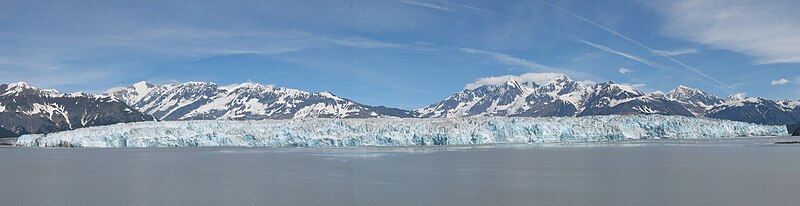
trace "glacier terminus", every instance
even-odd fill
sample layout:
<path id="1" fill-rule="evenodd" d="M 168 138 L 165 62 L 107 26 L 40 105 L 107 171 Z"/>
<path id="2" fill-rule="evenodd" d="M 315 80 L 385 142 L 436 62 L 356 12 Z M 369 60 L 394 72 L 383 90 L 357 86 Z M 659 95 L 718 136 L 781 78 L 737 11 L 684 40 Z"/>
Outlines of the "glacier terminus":
<path id="1" fill-rule="evenodd" d="M 197 147 L 220 146 L 255 147 L 372 147 L 395 146 L 450 145 L 506 144 L 525 143 L 557 143 L 590 142 L 648 139 L 700 139 L 769 136 L 778 136 L 786 133 L 785 126 L 774 126 L 715 119 L 659 115 L 610 115 L 606 116 L 566 117 L 478 117 L 456 118 L 414 119 L 388 118 L 370 119 L 306 119 L 239 121 L 207 120 L 125 123 L 46 134 L 34 134 L 21 136 L 17 142 L 17 146 L 42 147 Z"/>

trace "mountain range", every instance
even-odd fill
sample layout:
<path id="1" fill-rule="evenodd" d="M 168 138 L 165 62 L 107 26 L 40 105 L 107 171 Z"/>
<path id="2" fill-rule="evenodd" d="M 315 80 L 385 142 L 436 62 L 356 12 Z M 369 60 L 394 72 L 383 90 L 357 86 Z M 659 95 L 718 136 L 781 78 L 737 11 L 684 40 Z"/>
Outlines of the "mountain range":
<path id="1" fill-rule="evenodd" d="M 326 92 L 315 93 L 249 82 L 224 86 L 208 82 L 189 82 L 176 84 L 158 85 L 146 82 L 140 82 L 130 86 L 113 88 L 101 95 L 82 93 L 63 94 L 56 91 L 39 89 L 25 83 L 0 84 L 0 137 L 34 133 L 47 133 L 84 127 L 127 122 L 159 120 L 163 121 L 184 120 L 244 120 L 322 118 L 446 118 L 480 116 L 540 117 L 565 116 L 656 114 L 714 118 L 773 125 L 790 125 L 800 123 L 800 101 L 753 98 L 736 95 L 724 99 L 697 89 L 681 86 L 667 93 L 659 92 L 642 92 L 629 85 L 607 82 L 597 84 L 576 81 L 562 74 L 547 73 L 536 81 L 521 82 L 514 78 L 494 84 L 484 84 L 464 89 L 435 104 L 420 109 L 410 110 L 366 105 Z"/>
<path id="2" fill-rule="evenodd" d="M 290 119 L 303 118 L 366 118 L 389 117 L 414 117 L 411 112 L 399 109 L 371 106 L 357 103 L 353 101 L 339 97 L 329 92 L 313 93 L 298 90 L 255 83 L 245 83 L 227 86 L 220 86 L 214 83 L 204 82 L 191 82 L 158 86 L 147 82 L 140 82 L 130 86 L 109 89 L 105 95 L 114 97 L 160 120 L 215 120 L 219 119 L 230 120 Z"/>
<path id="3" fill-rule="evenodd" d="M 464 90 L 453 95 L 440 102 L 427 107 L 415 110 L 422 117 L 508 116 L 538 117 L 561 116 L 648 114 L 678 115 L 682 116 L 715 118 L 763 124 L 778 125 L 794 124 L 800 122 L 800 101 L 782 100 L 777 101 L 760 98 L 750 98 L 738 95 L 724 99 L 691 87 L 681 86 L 667 93 L 657 92 L 646 93 L 637 90 L 632 86 L 610 82 L 595 84 L 582 84 L 564 75 L 551 75 L 549 79 L 537 82 L 519 82 L 512 78 L 501 84 L 490 84 Z"/>

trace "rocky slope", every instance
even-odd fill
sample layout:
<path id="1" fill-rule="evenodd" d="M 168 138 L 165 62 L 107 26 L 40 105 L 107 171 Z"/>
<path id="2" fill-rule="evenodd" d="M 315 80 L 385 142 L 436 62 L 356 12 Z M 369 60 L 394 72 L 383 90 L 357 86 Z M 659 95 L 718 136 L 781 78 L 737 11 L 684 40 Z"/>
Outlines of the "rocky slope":
<path id="1" fill-rule="evenodd" d="M 68 130 L 85 127 L 115 124 L 119 123 L 154 120 L 151 116 L 142 113 L 122 102 L 111 97 L 81 93 L 64 94 L 53 90 L 43 90 L 23 82 L 10 84 L 0 84 L 0 129 L 0 137 L 17 136 L 24 134 L 39 133 L 47 133 Z"/>

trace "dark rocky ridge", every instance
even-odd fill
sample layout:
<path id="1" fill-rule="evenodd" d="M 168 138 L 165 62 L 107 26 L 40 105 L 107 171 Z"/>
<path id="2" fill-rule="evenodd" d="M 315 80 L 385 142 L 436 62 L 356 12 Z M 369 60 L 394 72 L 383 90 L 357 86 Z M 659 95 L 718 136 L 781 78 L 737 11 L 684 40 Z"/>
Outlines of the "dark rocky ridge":
<path id="1" fill-rule="evenodd" d="M 65 94 L 52 90 L 42 90 L 25 83 L 0 84 L 0 106 L 2 110 L 0 114 L 0 137 L 16 136 L 34 133 L 48 133 L 85 127 L 107 125 L 119 123 L 154 120 L 151 116 L 140 112 L 115 98 L 82 93 Z"/>
<path id="2" fill-rule="evenodd" d="M 15 137 L 19 135 L 7 129 L 0 127 L 0 138 Z"/>

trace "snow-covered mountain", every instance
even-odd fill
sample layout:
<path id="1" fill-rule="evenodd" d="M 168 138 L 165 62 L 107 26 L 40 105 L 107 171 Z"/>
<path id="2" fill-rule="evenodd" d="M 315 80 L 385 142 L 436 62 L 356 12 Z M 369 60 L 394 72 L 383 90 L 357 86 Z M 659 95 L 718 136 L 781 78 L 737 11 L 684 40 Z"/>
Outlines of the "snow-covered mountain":
<path id="1" fill-rule="evenodd" d="M 675 89 L 671 91 L 667 94 L 667 97 L 678 101 L 685 105 L 690 111 L 696 115 L 701 115 L 714 106 L 720 104 L 724 102 L 724 100 L 712 94 L 707 93 L 696 89 L 681 85 Z"/>
<path id="2" fill-rule="evenodd" d="M 730 98 L 726 101 L 720 104 L 715 105 L 706 111 L 704 116 L 713 118 L 726 119 L 738 121 L 777 125 L 784 124 L 795 124 L 800 123 L 800 114 L 795 103 L 791 101 L 775 101 L 762 98 L 755 98 L 740 97 L 736 98 Z"/>
<path id="3" fill-rule="evenodd" d="M 106 94 L 122 100 L 143 112 L 150 114 L 161 120 L 211 120 L 215 119 L 238 120 L 283 119 L 306 118 L 359 118 L 382 117 L 412 117 L 411 111 L 397 109 L 364 105 L 347 99 L 341 98 L 329 92 L 315 93 L 255 83 L 245 83 L 227 86 L 220 86 L 214 83 L 206 82 L 189 82 L 180 84 L 156 85 L 145 82 L 140 82 L 130 86 L 109 89 Z"/>
<path id="4" fill-rule="evenodd" d="M 670 99 L 664 94 L 660 92 L 646 93 L 641 92 L 628 85 L 616 84 L 612 82 L 606 82 L 595 85 L 590 88 L 591 94 L 585 100 L 584 107 L 578 116 L 623 114 L 627 115 L 634 114 L 663 114 L 670 115 L 695 116 L 674 99 Z"/>
<path id="5" fill-rule="evenodd" d="M 564 75 L 547 74 L 550 78 L 541 78 L 537 81 L 519 83 L 516 79 L 510 78 L 503 84 L 491 84 L 483 85 L 473 89 L 467 89 L 455 94 L 436 104 L 416 110 L 422 117 L 453 117 L 476 116 L 520 116 L 535 117 L 558 116 L 577 116 L 623 114 L 657 114 L 695 116 L 680 103 L 662 93 L 644 93 L 636 90 L 631 86 L 609 82 L 591 85 L 582 84 Z"/>
<path id="6" fill-rule="evenodd" d="M 33 133 L 46 133 L 92 126 L 96 126 L 130 122 L 153 120 L 151 116 L 142 113 L 122 102 L 111 97 L 84 93 L 72 93 L 66 94 L 53 90 L 46 90 L 37 88 L 27 83 L 22 82 L 9 84 L 0 84 L 0 137 L 7 136 L 15 136 Z"/>
<path id="7" fill-rule="evenodd" d="M 800 123 L 800 101 L 792 101 L 786 100 L 776 101 L 760 98 L 748 98 L 740 94 L 726 99 L 692 88 L 681 85 L 668 93 L 656 92 L 647 93 L 639 91 L 629 85 L 606 82 L 598 84 L 582 84 L 562 74 L 544 73 L 540 77 L 530 78 L 536 81 L 519 82 L 515 77 L 511 77 L 504 83 L 485 84 L 465 89 L 436 104 L 416 110 L 423 117 L 505 116 L 547 117 L 552 116 L 628 115 L 633 114 L 659 114 L 715 118 L 763 124 L 782 125 Z"/>

